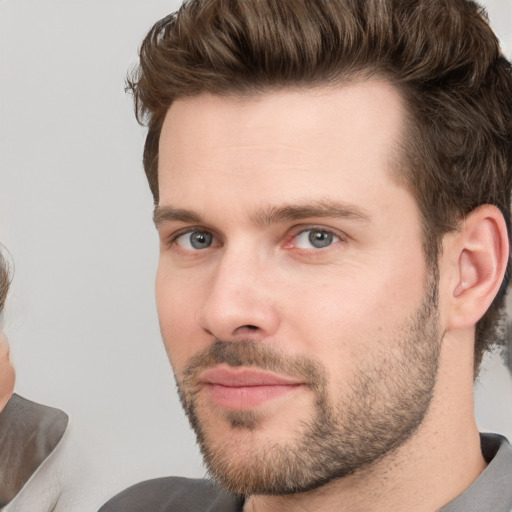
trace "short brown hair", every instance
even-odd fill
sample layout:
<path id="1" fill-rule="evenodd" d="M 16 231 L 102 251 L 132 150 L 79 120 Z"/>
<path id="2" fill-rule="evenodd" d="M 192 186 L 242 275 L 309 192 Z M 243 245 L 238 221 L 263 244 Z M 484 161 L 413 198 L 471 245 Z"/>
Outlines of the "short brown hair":
<path id="1" fill-rule="evenodd" d="M 501 54 L 498 40 L 489 26 L 484 10 L 475 2 L 463 0 L 189 0 L 177 11 L 156 23 L 145 38 L 140 51 L 140 64 L 128 80 L 128 87 L 134 94 L 137 119 L 148 126 L 143 160 L 145 170 L 156 204 L 158 200 L 158 147 L 161 128 L 168 109 L 175 99 L 203 93 L 247 95 L 281 87 L 307 87 L 335 83 L 362 74 L 384 76 L 399 88 L 408 104 L 408 133 L 403 143 L 405 160 L 402 171 L 404 182 L 416 198 L 423 217 L 427 262 L 436 265 L 442 235 L 456 228 L 461 219 L 481 204 L 492 204 L 499 207 L 510 227 L 510 196 L 512 185 L 512 76 L 510 63 Z M 490 308 L 477 325 L 475 348 L 475 369 L 479 366 L 484 351 L 502 339 L 498 334 L 509 272 L 508 267 L 505 282 Z"/>

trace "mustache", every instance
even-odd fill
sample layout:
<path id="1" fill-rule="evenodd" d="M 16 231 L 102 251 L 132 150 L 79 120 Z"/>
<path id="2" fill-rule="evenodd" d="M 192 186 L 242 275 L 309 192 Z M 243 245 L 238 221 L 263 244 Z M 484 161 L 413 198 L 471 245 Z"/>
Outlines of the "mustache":
<path id="1" fill-rule="evenodd" d="M 226 364 L 232 367 L 251 367 L 273 372 L 291 377 L 301 377 L 311 388 L 321 388 L 325 386 L 326 380 L 326 371 L 319 362 L 301 355 L 295 356 L 285 355 L 280 351 L 264 343 L 250 339 L 235 341 L 229 341 L 216 339 L 210 346 L 201 352 L 191 357 L 182 373 L 182 383 L 186 385 L 197 384 L 199 374 L 203 371 L 221 364 Z"/>

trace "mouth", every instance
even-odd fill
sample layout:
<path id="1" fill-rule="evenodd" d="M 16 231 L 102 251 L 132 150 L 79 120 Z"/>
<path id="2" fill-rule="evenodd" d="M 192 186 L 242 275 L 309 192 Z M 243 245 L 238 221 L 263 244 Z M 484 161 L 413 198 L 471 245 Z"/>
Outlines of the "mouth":
<path id="1" fill-rule="evenodd" d="M 244 367 L 233 368 L 226 365 L 221 365 L 201 372 L 199 380 L 202 386 L 216 405 L 226 409 L 237 410 L 250 410 L 277 398 L 296 391 L 307 384 L 302 381 L 270 372 Z"/>

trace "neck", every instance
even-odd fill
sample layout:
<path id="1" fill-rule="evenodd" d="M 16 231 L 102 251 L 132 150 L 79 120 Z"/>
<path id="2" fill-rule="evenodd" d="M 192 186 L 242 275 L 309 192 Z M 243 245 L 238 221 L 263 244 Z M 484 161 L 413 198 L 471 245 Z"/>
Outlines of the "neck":
<path id="1" fill-rule="evenodd" d="M 377 512 L 435 512 L 467 489 L 487 466 L 481 452 L 479 434 L 474 418 L 473 403 L 472 354 L 467 354 L 467 361 L 462 361 L 460 350 L 458 356 L 458 367 L 444 363 L 452 358 L 449 353 L 443 355 L 434 397 L 426 417 L 416 433 L 398 449 L 372 465 L 349 476 L 334 481 L 316 490 L 288 496 L 251 496 L 247 501 L 243 512 L 349 512 L 366 512 L 370 510 Z M 462 365 L 467 369 L 462 376 L 460 370 Z M 451 348 L 457 351 L 456 340 Z"/>

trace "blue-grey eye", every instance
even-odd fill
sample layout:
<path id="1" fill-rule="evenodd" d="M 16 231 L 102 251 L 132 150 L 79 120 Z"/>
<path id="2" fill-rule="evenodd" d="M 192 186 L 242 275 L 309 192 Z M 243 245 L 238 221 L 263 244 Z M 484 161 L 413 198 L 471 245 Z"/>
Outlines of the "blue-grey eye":
<path id="1" fill-rule="evenodd" d="M 195 230 L 197 231 L 188 232 L 181 235 L 176 239 L 176 243 L 185 249 L 190 250 L 199 250 L 208 248 L 212 245 L 213 237 L 211 233 L 205 231 Z"/>
<path id="2" fill-rule="evenodd" d="M 317 248 L 323 248 L 329 246 L 333 241 L 333 235 L 324 231 L 316 230 L 311 230 L 308 237 L 311 245 Z"/>
<path id="3" fill-rule="evenodd" d="M 317 249 L 321 249 L 329 246 L 335 242 L 340 241 L 340 238 L 333 234 L 327 231 L 320 229 L 309 229 L 297 234 L 295 244 L 297 248 L 305 249 L 309 249 L 313 248 Z"/>

